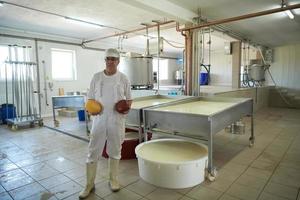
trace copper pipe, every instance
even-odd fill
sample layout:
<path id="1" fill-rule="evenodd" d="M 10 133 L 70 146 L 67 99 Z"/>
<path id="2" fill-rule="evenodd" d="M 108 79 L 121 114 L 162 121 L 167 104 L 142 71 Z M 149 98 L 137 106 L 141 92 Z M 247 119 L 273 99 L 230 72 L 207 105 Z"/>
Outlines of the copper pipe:
<path id="1" fill-rule="evenodd" d="M 214 25 L 215 25 L 232 22 L 247 19 L 262 16 L 276 13 L 281 12 L 288 10 L 296 9 L 300 8 L 300 4 L 294 4 L 296 5 L 291 5 L 284 7 L 268 10 L 254 13 L 248 14 L 230 18 L 225 19 L 217 20 L 210 22 L 205 23 L 197 26 L 187 28 L 177 29 L 175 30 L 180 31 L 186 31 L 190 30 L 199 29 L 204 27 L 208 27 Z"/>
<path id="2" fill-rule="evenodd" d="M 193 59 L 192 50 L 192 46 L 193 40 L 192 33 L 189 31 L 183 32 L 185 31 L 180 31 L 182 36 L 184 36 L 185 40 L 185 48 L 184 55 L 185 57 L 184 62 L 185 78 L 184 76 L 185 84 L 185 90 L 184 94 L 187 95 L 192 95 L 192 57 Z M 176 31 L 179 31 L 179 24 L 180 23 L 176 22 Z"/>
<path id="3" fill-rule="evenodd" d="M 114 37 L 124 35 L 131 33 L 132 33 L 144 30 L 147 28 L 145 27 L 141 27 L 143 28 L 138 28 L 133 30 L 121 32 L 122 33 L 117 33 L 110 35 L 102 37 L 89 40 L 84 41 L 83 44 L 92 42 L 105 39 L 112 37 Z M 174 20 L 169 20 L 171 21 L 167 21 L 165 22 L 159 23 L 160 26 L 163 25 L 175 22 Z M 147 26 L 148 29 L 151 28 L 158 26 L 158 24 L 154 24 L 152 25 Z"/>
<path id="4" fill-rule="evenodd" d="M 185 52 L 186 58 L 185 60 L 186 66 L 185 81 L 186 79 L 185 91 L 186 95 L 192 95 L 192 71 L 193 65 L 192 67 L 193 59 L 193 35 L 191 31 L 187 31 L 186 34 L 185 39 L 185 43 L 186 50 Z"/>

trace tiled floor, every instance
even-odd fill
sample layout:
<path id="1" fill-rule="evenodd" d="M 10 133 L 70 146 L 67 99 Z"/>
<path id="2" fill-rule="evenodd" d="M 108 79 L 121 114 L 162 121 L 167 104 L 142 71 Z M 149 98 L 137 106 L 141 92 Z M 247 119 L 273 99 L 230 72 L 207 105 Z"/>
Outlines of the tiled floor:
<path id="1" fill-rule="evenodd" d="M 77 116 L 75 117 L 70 117 L 58 116 L 57 114 L 56 119 L 58 122 L 59 120 L 59 125 L 57 126 L 54 125 L 53 117 L 48 117 L 43 119 L 45 126 L 55 129 L 56 129 L 65 133 L 69 133 L 75 136 L 88 140 L 88 135 L 86 129 L 90 129 L 91 127 L 91 123 L 90 121 L 87 128 L 86 123 L 85 121 L 79 121 Z"/>
<path id="2" fill-rule="evenodd" d="M 222 131 L 214 137 L 214 161 L 218 168 L 218 176 L 215 182 L 206 181 L 200 185 L 190 188 L 174 190 L 159 188 L 145 182 L 139 178 L 137 160 L 120 161 L 120 181 L 123 188 L 117 193 L 111 193 L 107 183 L 107 163 L 105 159 L 100 159 L 97 173 L 95 193 L 88 199 L 125 200 L 134 200 L 138 199 L 151 200 L 173 200 L 177 199 L 186 200 L 212 200 L 216 199 L 225 200 L 253 199 L 266 200 L 300 200 L 300 110 L 276 109 L 267 108 L 257 113 L 255 117 L 255 124 L 256 142 L 252 148 L 248 148 L 249 128 L 249 120 L 246 118 L 247 130 L 247 135 L 233 135 Z M 87 142 L 62 134 L 46 128 L 22 129 L 13 133 L 4 126 L 0 126 L 0 199 L 27 199 L 33 200 L 40 199 L 44 200 L 65 199 L 71 200 L 78 199 L 78 194 L 85 184 L 85 159 L 87 147 Z"/>

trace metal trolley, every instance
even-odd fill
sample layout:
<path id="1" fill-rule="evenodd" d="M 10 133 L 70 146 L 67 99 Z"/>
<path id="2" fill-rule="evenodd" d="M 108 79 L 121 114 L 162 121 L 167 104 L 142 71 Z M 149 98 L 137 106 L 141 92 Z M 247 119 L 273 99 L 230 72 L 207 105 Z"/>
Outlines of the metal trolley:
<path id="1" fill-rule="evenodd" d="M 20 47 L 15 45 L 13 46 L 9 45 L 8 50 L 9 50 L 8 59 L 5 63 L 4 67 L 5 71 L 5 92 L 6 106 L 11 104 L 13 108 L 12 118 L 6 119 L 7 125 L 13 129 L 11 130 L 17 130 L 19 126 L 26 125 L 30 125 L 32 128 L 37 122 L 39 126 L 43 126 L 43 121 L 41 117 L 41 99 L 39 86 L 40 84 L 38 63 L 30 62 L 31 47 Z M 7 108 L 6 112 L 6 116 L 9 116 Z"/>

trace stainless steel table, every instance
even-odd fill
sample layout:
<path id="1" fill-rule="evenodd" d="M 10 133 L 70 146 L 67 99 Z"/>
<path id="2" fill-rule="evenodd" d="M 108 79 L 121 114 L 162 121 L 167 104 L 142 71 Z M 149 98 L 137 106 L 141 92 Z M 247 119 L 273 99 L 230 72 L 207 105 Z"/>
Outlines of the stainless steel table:
<path id="1" fill-rule="evenodd" d="M 131 129 L 138 130 L 139 134 L 139 139 L 140 143 L 142 141 L 143 123 L 143 111 L 144 109 L 154 107 L 152 106 L 166 105 L 169 103 L 175 102 L 179 102 L 185 99 L 192 98 L 194 97 L 186 96 L 159 95 L 150 95 L 152 96 L 140 97 L 134 98 L 133 101 L 130 111 L 126 117 L 126 127 Z"/>
<path id="2" fill-rule="evenodd" d="M 55 109 L 68 108 L 74 108 L 81 109 L 85 109 L 85 96 L 83 95 L 66 95 L 62 96 L 52 96 L 52 106 L 53 114 L 54 126 L 57 127 L 59 126 L 59 122 L 60 121 L 56 120 L 55 112 Z M 85 111 L 86 131 L 89 132 L 88 125 L 87 114 Z"/>
<path id="3" fill-rule="evenodd" d="M 250 147 L 254 144 L 253 100 L 248 98 L 236 98 L 214 97 L 196 97 L 164 105 L 155 106 L 150 108 L 143 109 L 144 133 L 148 132 L 161 133 L 174 136 L 175 137 L 180 137 L 199 140 L 206 140 L 208 144 L 208 177 L 210 180 L 214 180 L 217 172 L 215 167 L 213 165 L 213 161 L 212 157 L 213 153 L 213 136 L 220 131 L 229 125 L 245 116 L 251 116 L 251 126 Z M 144 140 L 148 140 L 146 136 Z"/>

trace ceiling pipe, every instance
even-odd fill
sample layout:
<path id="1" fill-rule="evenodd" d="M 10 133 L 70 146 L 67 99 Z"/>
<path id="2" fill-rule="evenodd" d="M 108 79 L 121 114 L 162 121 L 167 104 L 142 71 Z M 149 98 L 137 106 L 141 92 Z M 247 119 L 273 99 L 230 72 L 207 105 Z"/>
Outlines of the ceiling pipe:
<path id="1" fill-rule="evenodd" d="M 78 46 L 82 48 L 83 49 L 98 51 L 105 51 L 105 49 L 92 47 L 85 46 L 84 44 L 79 43 L 67 42 L 55 40 L 40 38 L 24 36 L 15 35 L 5 34 L 0 33 L 0 37 L 4 37 L 15 38 L 20 39 L 31 40 L 35 41 L 36 40 L 40 42 L 56 43 L 59 44 L 69 45 Z M 161 58 L 168 59 L 172 59 L 177 60 L 177 58 L 176 57 L 160 56 Z M 158 57 L 155 55 L 151 56 L 154 57 Z M 126 52 L 122 52 L 120 53 L 124 53 Z"/>
<path id="2" fill-rule="evenodd" d="M 144 28 L 133 29 L 135 30 L 126 31 L 119 33 L 117 33 L 103 37 L 93 39 L 84 41 L 83 44 L 84 44 L 97 41 L 113 37 L 124 35 L 131 33 L 133 33 L 141 31 L 146 29 L 146 27 L 142 27 Z M 164 25 L 172 23 L 176 22 L 173 20 L 168 21 L 159 23 L 160 27 L 162 25 Z M 151 28 L 158 26 L 158 24 L 152 24 L 154 25 L 150 25 L 147 27 L 148 29 Z"/>
<path id="3" fill-rule="evenodd" d="M 70 20 L 79 22 L 87 24 L 104 28 L 109 28 L 114 29 L 120 31 L 127 31 L 125 30 L 114 27 L 105 25 L 92 22 L 84 20 L 71 17 L 55 13 L 47 11 L 34 8 L 27 6 L 22 5 L 10 2 L 4 1 L 0 1 L 3 5 L 6 4 L 13 6 L 34 11 L 50 15 L 63 18 L 67 20 Z"/>
<path id="4" fill-rule="evenodd" d="M 2 34 L 1 32 L 0 37 L 7 37 L 20 39 L 24 39 L 42 42 L 56 43 L 58 44 L 69 45 L 78 46 L 84 49 L 99 51 L 105 51 L 105 49 L 90 47 L 85 46 L 84 44 L 78 43 L 68 42 L 55 40 L 40 38 L 24 36 L 14 35 L 6 34 Z"/>
<path id="5" fill-rule="evenodd" d="M 192 73 L 191 75 L 192 69 L 192 59 L 193 55 L 192 50 L 192 44 L 193 40 L 191 32 L 196 29 L 213 26 L 214 25 L 218 25 L 231 22 L 247 19 L 262 16 L 284 11 L 294 9 L 300 8 L 300 4 L 294 4 L 296 5 L 292 5 L 284 7 L 268 10 L 244 15 L 225 19 L 217 20 L 210 22 L 205 23 L 197 26 L 186 28 L 179 29 L 179 24 L 180 23 L 176 22 L 176 31 L 181 33 L 185 38 L 185 45 L 186 49 L 185 54 L 185 72 L 186 70 L 185 78 L 186 82 L 185 87 L 185 94 L 187 95 L 191 95 L 192 91 Z"/>
<path id="6" fill-rule="evenodd" d="M 281 12 L 288 10 L 296 9 L 300 8 L 300 4 L 294 4 L 296 5 L 291 5 L 284 7 L 269 10 L 253 13 L 248 14 L 230 18 L 212 21 L 213 22 L 208 22 L 197 26 L 179 29 L 179 25 L 176 25 L 176 30 L 179 32 L 193 30 L 211 26 L 216 25 L 227 23 L 231 22 L 238 21 L 251 18 L 262 16 L 276 13 Z"/>

